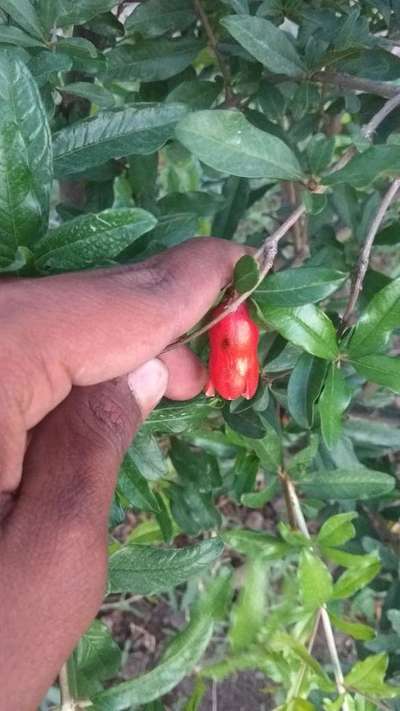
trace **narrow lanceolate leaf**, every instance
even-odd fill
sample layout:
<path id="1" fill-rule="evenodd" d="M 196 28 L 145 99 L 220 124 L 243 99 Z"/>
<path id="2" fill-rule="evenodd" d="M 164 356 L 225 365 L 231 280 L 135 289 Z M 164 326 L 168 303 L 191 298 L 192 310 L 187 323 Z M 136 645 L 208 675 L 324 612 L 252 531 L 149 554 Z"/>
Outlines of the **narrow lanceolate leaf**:
<path id="1" fill-rule="evenodd" d="M 52 10 L 53 14 L 53 21 L 57 27 L 64 27 L 76 24 L 83 24 L 94 17 L 110 10 L 117 4 L 116 0 L 79 0 L 79 3 L 75 0 L 51 0 L 55 6 Z"/>
<path id="2" fill-rule="evenodd" d="M 358 188 L 362 188 L 366 187 L 379 177 L 393 175 L 398 175 L 400 171 L 400 146 L 396 145 L 376 145 L 355 156 L 346 167 L 329 175 L 324 178 L 324 183 L 330 185 L 335 185 L 341 183 L 348 183 L 354 187 Z"/>
<path id="3" fill-rule="evenodd" d="M 386 683 L 384 679 L 388 665 L 389 659 L 386 653 L 379 654 L 370 656 L 363 660 L 356 663 L 351 670 L 346 676 L 344 682 L 347 688 L 351 688 L 358 691 L 363 695 L 374 698 L 396 698 L 400 696 L 400 688 Z"/>
<path id="4" fill-rule="evenodd" d="M 257 261 L 249 255 L 245 255 L 236 263 L 234 271 L 234 286 L 237 291 L 242 294 L 254 288 L 258 281 L 259 277 L 259 267 Z"/>
<path id="5" fill-rule="evenodd" d="M 261 306 L 261 310 L 268 325 L 278 332 L 289 341 L 301 347 L 309 353 L 318 357 L 329 360 L 334 360 L 338 353 L 338 349 L 335 330 L 331 321 L 322 311 L 312 304 L 296 308 L 266 307 Z"/>
<path id="6" fill-rule="evenodd" d="M 319 532 L 317 539 L 318 544 L 325 546 L 337 546 L 342 545 L 355 536 L 355 529 L 351 521 L 359 516 L 356 512 L 352 511 L 331 516 L 322 526 Z"/>
<path id="7" fill-rule="evenodd" d="M 205 110 L 190 114 L 181 120 L 176 129 L 176 136 L 183 145 L 204 163 L 222 172 L 241 177 L 292 180 L 302 179 L 302 171 L 295 155 L 282 140 L 259 129 L 250 124 L 240 112 L 225 110 Z"/>
<path id="8" fill-rule="evenodd" d="M 181 38 L 176 40 L 162 39 L 156 39 L 144 40 L 133 45 L 126 44 L 111 50 L 107 55 L 107 78 L 121 80 L 139 80 L 143 82 L 163 81 L 181 72 L 191 64 L 204 46 L 199 40 L 188 38 Z"/>
<path id="9" fill-rule="evenodd" d="M 250 645 L 256 641 L 265 612 L 266 600 L 267 569 L 265 564 L 265 560 L 261 556 L 256 558 L 250 558 L 247 562 L 244 576 L 244 580 L 237 603 L 233 606 L 231 616 L 231 627 L 229 633 L 229 640 L 234 654 L 248 649 Z"/>
<path id="10" fill-rule="evenodd" d="M 0 26 L 0 42 L 3 43 L 15 45 L 21 47 L 44 47 L 44 42 L 26 33 L 22 30 L 20 28 L 5 24 Z"/>
<path id="11" fill-rule="evenodd" d="M 395 485 L 395 479 L 391 476 L 380 471 L 370 470 L 363 467 L 356 469 L 341 469 L 320 471 L 302 478 L 298 483 L 299 488 L 306 494 L 316 498 L 338 500 L 345 500 L 349 499 L 360 500 L 366 500 L 387 495 L 392 491 Z"/>
<path id="12" fill-rule="evenodd" d="M 259 17 L 234 15 L 223 18 L 222 23 L 230 33 L 247 51 L 272 72 L 283 74 L 294 77 L 301 77 L 305 71 L 305 66 L 294 45 L 287 34 L 269 21 Z"/>
<path id="13" fill-rule="evenodd" d="M 173 588 L 181 584 L 190 578 L 201 574 L 219 557 L 223 549 L 223 542 L 219 539 L 213 539 L 183 548 L 172 548 L 164 549 L 151 546 L 132 544 L 125 544 L 109 557 L 109 592 L 116 593 L 129 592 L 142 595 L 156 594 Z"/>
<path id="14" fill-rule="evenodd" d="M 127 19 L 125 26 L 128 32 L 137 32 L 145 36 L 152 37 L 156 37 L 167 32 L 176 31 L 181 31 L 185 29 L 196 20 L 196 15 L 192 3 L 187 0 L 168 0 L 167 4 L 164 0 L 148 0 L 148 2 L 138 5 L 131 15 Z"/>
<path id="15" fill-rule="evenodd" d="M 314 419 L 314 405 L 321 391 L 326 371 L 328 365 L 326 361 L 309 355 L 308 353 L 304 353 L 297 362 L 290 376 L 287 390 L 289 412 L 294 419 L 301 427 L 308 428 L 312 427 Z"/>
<path id="16" fill-rule="evenodd" d="M 381 565 L 379 560 L 374 556 L 365 556 L 364 561 L 361 561 L 358 566 L 351 567 L 343 573 L 336 581 L 333 590 L 333 598 L 338 599 L 347 598 L 354 594 L 367 585 L 376 576 L 380 569 Z"/>
<path id="17" fill-rule="evenodd" d="M 330 618 L 335 628 L 357 640 L 367 641 L 373 639 L 375 636 L 375 630 L 369 626 L 361 623 L 349 621 L 330 612 Z"/>
<path id="18" fill-rule="evenodd" d="M 328 448 L 332 448 L 341 435 L 342 429 L 342 416 L 349 404 L 351 399 L 351 393 L 348 387 L 342 371 L 336 365 L 332 365 L 329 370 L 325 384 L 319 400 L 318 406 L 321 423 L 321 430 L 324 441 Z"/>
<path id="19" fill-rule="evenodd" d="M 0 9 L 7 13 L 14 21 L 28 33 L 37 38 L 43 40 L 44 38 L 44 31 L 32 2 L 29 0 L 0 0 Z"/>
<path id="20" fill-rule="evenodd" d="M 1 104 L 0 121 L 0 261 L 4 266 L 13 261 L 18 246 L 29 244 L 39 237 L 47 227 L 52 171 L 51 139 L 46 115 L 37 86 L 24 63 L 8 52 L 0 51 L 0 100 Z"/>
<path id="21" fill-rule="evenodd" d="M 399 325 L 400 321 L 400 277 L 398 277 L 376 294 L 371 300 L 367 308 L 362 315 L 356 327 L 348 348 L 349 354 L 357 359 L 361 356 L 367 355 L 373 353 L 381 349 L 387 344 L 391 331 Z"/>
<path id="22" fill-rule="evenodd" d="M 152 229 L 157 221 L 155 217 L 147 212 L 138 208 L 108 209 L 98 214 L 87 214 L 69 221 L 57 228 L 49 231 L 38 243 L 36 251 L 36 264 L 40 270 L 73 270 L 95 265 L 103 260 L 112 259 L 139 237 Z"/>
<path id="23" fill-rule="evenodd" d="M 110 159 L 135 154 L 151 154 L 160 148 L 173 134 L 176 123 L 187 113 L 186 107 L 180 104 L 144 104 L 135 105 L 116 111 L 106 111 L 97 113 L 95 117 L 73 124 L 55 134 L 54 143 L 55 170 L 57 177 L 84 171 L 84 170 L 104 163 Z"/>
<path id="24" fill-rule="evenodd" d="M 195 610 L 188 625 L 175 637 L 167 648 L 158 665 L 150 671 L 128 681 L 116 685 L 96 695 L 93 700 L 97 711 L 121 711 L 138 707 L 148 703 L 163 696 L 176 686 L 196 665 L 205 651 L 211 638 L 215 616 L 218 610 L 220 591 L 217 586 L 218 580 L 202 596 L 201 602 Z"/>
<path id="25" fill-rule="evenodd" d="M 342 285 L 347 276 L 345 273 L 331 269 L 319 267 L 299 267 L 301 268 L 290 269 L 267 276 L 256 290 L 253 296 L 257 302 L 266 306 L 273 306 L 292 307 L 317 302 L 326 298 Z"/>
<path id="26" fill-rule="evenodd" d="M 369 381 L 373 382 L 386 387 L 396 393 L 400 393 L 400 357 L 391 357 L 379 354 L 372 355 L 363 356 L 359 358 L 352 358 L 350 362 L 358 373 Z"/>
<path id="27" fill-rule="evenodd" d="M 315 609 L 322 606 L 330 599 L 332 592 L 332 580 L 328 569 L 321 559 L 316 556 L 308 550 L 303 550 L 300 557 L 300 562 L 298 572 L 298 583 L 304 606 L 310 609 Z"/>

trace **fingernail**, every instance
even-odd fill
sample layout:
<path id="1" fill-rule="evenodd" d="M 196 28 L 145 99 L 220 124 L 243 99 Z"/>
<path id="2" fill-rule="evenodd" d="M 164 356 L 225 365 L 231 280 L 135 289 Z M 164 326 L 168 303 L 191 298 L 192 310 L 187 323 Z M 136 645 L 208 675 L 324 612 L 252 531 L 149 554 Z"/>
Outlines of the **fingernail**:
<path id="1" fill-rule="evenodd" d="M 141 411 L 144 419 L 158 403 L 164 395 L 168 382 L 168 368 L 158 359 L 153 359 L 148 361 L 137 369 L 128 375 L 128 385 Z"/>

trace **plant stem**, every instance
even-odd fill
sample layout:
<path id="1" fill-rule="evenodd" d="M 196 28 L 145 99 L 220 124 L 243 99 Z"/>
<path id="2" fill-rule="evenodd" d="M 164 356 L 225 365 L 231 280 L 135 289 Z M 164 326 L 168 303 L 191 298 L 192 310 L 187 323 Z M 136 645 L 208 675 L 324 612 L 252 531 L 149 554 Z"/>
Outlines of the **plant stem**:
<path id="1" fill-rule="evenodd" d="M 61 704 L 60 711 L 75 711 L 75 704 L 71 694 L 69 686 L 68 673 L 68 664 L 66 661 L 61 668 L 59 674 L 59 683 L 61 699 Z"/>
<path id="2" fill-rule="evenodd" d="M 363 283 L 368 266 L 375 237 L 390 205 L 396 196 L 400 188 L 400 179 L 396 179 L 392 184 L 384 196 L 377 212 L 372 222 L 368 231 L 361 251 L 358 258 L 357 265 L 353 279 L 349 299 L 345 311 L 342 318 L 341 329 L 342 334 L 349 324 L 360 293 L 362 289 Z"/>
<path id="3" fill-rule="evenodd" d="M 362 129 L 363 136 L 367 138 L 371 138 L 378 127 L 387 117 L 392 111 L 399 107 L 400 103 L 400 90 L 394 96 L 385 103 L 382 107 L 371 119 Z"/>
<path id="4" fill-rule="evenodd" d="M 293 687 L 293 691 L 287 701 L 289 701 L 297 697 L 301 690 L 301 685 L 302 685 L 307 668 L 307 665 L 303 663 L 302 667 L 300 669 L 296 680 Z M 307 648 L 308 653 L 311 654 L 313 649 L 314 644 L 318 630 L 321 618 L 321 612 L 322 611 L 318 610 L 316 616 L 312 632 L 309 641 Z"/>
<path id="5" fill-rule="evenodd" d="M 313 74 L 310 79 L 318 82 L 332 84 L 340 88 L 351 89 L 355 91 L 360 91 L 377 95 L 387 98 L 391 98 L 400 95 L 400 87 L 392 85 L 388 82 L 378 81 L 360 78 L 350 74 L 324 71 L 320 71 Z"/>
<path id="6" fill-rule="evenodd" d="M 224 85 L 225 101 L 226 106 L 231 107 L 236 106 L 236 99 L 233 93 L 232 86 L 232 79 L 229 65 L 225 62 L 218 49 L 217 40 L 207 15 L 202 4 L 202 0 L 194 0 L 194 6 L 206 33 L 209 45 L 214 53 L 219 69 L 223 78 Z"/>
<path id="7" fill-rule="evenodd" d="M 340 695 L 346 692 L 344 684 L 344 679 L 338 654 L 329 615 L 324 604 L 319 611 L 329 654 L 333 668 L 338 694 Z M 281 480 L 287 492 L 286 500 L 290 502 L 291 514 L 296 523 L 298 530 L 307 538 L 311 541 L 311 538 L 294 485 L 289 476 L 284 472 L 281 476 Z M 343 711 L 349 711 L 346 701 L 342 705 Z"/>

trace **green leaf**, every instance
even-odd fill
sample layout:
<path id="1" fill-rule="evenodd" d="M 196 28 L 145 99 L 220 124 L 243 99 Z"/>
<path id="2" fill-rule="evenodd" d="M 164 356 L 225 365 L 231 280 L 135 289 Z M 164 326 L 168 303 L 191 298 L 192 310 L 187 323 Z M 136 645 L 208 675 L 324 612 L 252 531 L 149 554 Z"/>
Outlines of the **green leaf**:
<path id="1" fill-rule="evenodd" d="M 118 645 L 112 638 L 110 632 L 105 624 L 99 620 L 94 620 L 89 629 L 81 638 L 73 654 L 73 659 L 75 670 L 75 677 L 76 691 L 81 698 L 96 692 L 102 688 L 98 681 L 107 680 L 114 676 L 118 673 L 121 662 L 121 651 Z"/>
<path id="2" fill-rule="evenodd" d="M 204 45 L 201 41 L 189 37 L 170 40 L 166 39 L 153 39 L 137 41 L 134 45 L 125 44 L 112 49 L 107 55 L 107 79 L 128 80 L 139 80 L 143 82 L 163 81 L 185 70 L 194 60 Z"/>
<path id="3" fill-rule="evenodd" d="M 62 54 L 58 54 L 50 51 L 42 51 L 31 58 L 29 65 L 29 69 L 39 87 L 44 86 L 48 81 L 53 79 L 52 75 L 56 75 L 60 72 L 68 71 L 72 66 L 72 59 L 66 55 Z"/>
<path id="4" fill-rule="evenodd" d="M 184 431 L 214 412 L 216 410 L 204 399 L 197 398 L 196 400 L 186 402 L 185 405 L 179 402 L 163 401 L 150 415 L 142 427 L 140 432 L 154 432 L 171 433 L 176 434 Z"/>
<path id="5" fill-rule="evenodd" d="M 366 500 L 379 497 L 384 496 L 392 491 L 395 485 L 395 481 L 393 477 L 380 471 L 376 471 L 361 467 L 358 469 L 341 469 L 320 471 L 301 479 L 298 483 L 299 488 L 306 494 L 316 498 L 338 500 Z"/>
<path id="6" fill-rule="evenodd" d="M 166 463 L 159 445 L 157 439 L 151 434 L 143 428 L 136 434 L 133 442 L 128 451 L 131 458 L 141 475 L 150 481 L 156 481 L 166 475 Z"/>
<path id="7" fill-rule="evenodd" d="M 124 249 L 141 236 L 153 228 L 156 223 L 156 218 L 149 213 L 139 208 L 121 208 L 106 210 L 97 214 L 89 214 L 70 220 L 59 227 L 49 231 L 38 243 L 35 251 L 37 267 L 42 270 L 73 270 L 95 265 L 103 260 L 114 258 Z"/>
<path id="8" fill-rule="evenodd" d="M 112 93 L 100 85 L 89 82 L 74 82 L 60 87 L 60 91 L 84 98 L 95 104 L 101 108 L 109 108 L 115 106 L 115 98 Z"/>
<path id="9" fill-rule="evenodd" d="M 287 465 L 287 471 L 289 475 L 293 476 L 293 478 L 297 479 L 303 476 L 307 470 L 309 470 L 318 453 L 319 441 L 319 436 L 316 433 L 310 434 L 309 443 L 307 446 L 300 450 L 292 457 L 290 459 Z"/>
<path id="10" fill-rule="evenodd" d="M 267 20 L 259 17 L 234 15 L 225 17 L 221 22 L 234 38 L 253 56 L 272 72 L 283 74 L 298 78 L 305 74 L 305 66 L 294 45 L 286 33 Z"/>
<path id="11" fill-rule="evenodd" d="M 71 25 L 78 25 L 83 24 L 94 17 L 110 10 L 117 4 L 115 0 L 79 0 L 79 2 L 76 0 L 51 0 L 53 6 L 52 11 L 53 15 L 51 25 L 55 24 L 58 27 L 65 27 Z"/>
<path id="12" fill-rule="evenodd" d="M 309 353 L 323 359 L 332 360 L 336 358 L 338 351 L 335 328 L 329 318 L 317 307 L 312 304 L 308 304 L 297 308 L 269 307 L 260 307 L 268 325 L 289 341 L 301 347 Z"/>
<path id="13" fill-rule="evenodd" d="M 219 470 L 217 458 L 203 451 L 192 448 L 184 442 L 174 438 L 169 455 L 176 471 L 183 482 L 188 481 L 197 485 L 199 491 L 209 491 L 222 485 L 222 479 Z"/>
<path id="14" fill-rule="evenodd" d="M 320 176 L 323 170 L 329 167 L 332 160 L 335 146 L 335 139 L 332 137 L 329 138 L 322 134 L 318 134 L 312 137 L 307 147 L 307 155 L 310 167 L 311 173 L 316 176 Z"/>
<path id="15" fill-rule="evenodd" d="M 358 517 L 357 512 L 352 511 L 331 516 L 322 526 L 317 537 L 318 544 L 325 546 L 338 546 L 342 545 L 355 536 L 355 529 L 351 521 Z"/>
<path id="16" fill-rule="evenodd" d="M 226 423 L 234 431 L 247 438 L 254 439 L 263 439 L 266 433 L 267 428 L 259 414 L 252 409 L 248 409 L 244 411 L 236 413 L 231 411 L 229 403 L 223 406 L 223 416 Z"/>
<path id="17" fill-rule="evenodd" d="M 299 267 L 275 273 L 266 277 L 253 294 L 253 298 L 263 307 L 294 307 L 316 302 L 326 298 L 340 287 L 348 275 L 332 269 L 317 267 Z"/>
<path id="18" fill-rule="evenodd" d="M 9 15 L 17 24 L 34 37 L 43 40 L 44 38 L 44 31 L 32 2 L 29 0 L 0 0 L 0 9 Z"/>
<path id="19" fill-rule="evenodd" d="M 236 550 L 240 553 L 247 556 L 252 557 L 256 556 L 268 560 L 280 559 L 286 555 L 290 550 L 290 546 L 283 541 L 271 535 L 263 533 L 258 531 L 242 529 L 231 529 L 222 532 L 221 536 L 226 545 Z"/>
<path id="20" fill-rule="evenodd" d="M 0 24 L 0 43 L 12 44 L 21 47 L 43 47 L 44 45 L 43 41 L 37 39 L 26 33 L 22 30 L 20 28 L 9 25 Z"/>
<path id="21" fill-rule="evenodd" d="M 180 243 L 194 236 L 197 231 L 198 218 L 195 214 L 188 212 L 180 213 L 167 213 L 159 217 L 157 225 L 149 238 L 150 244 L 161 244 L 170 247 Z"/>
<path id="22" fill-rule="evenodd" d="M 251 291 L 257 283 L 259 278 L 259 267 L 257 262 L 251 255 L 245 255 L 239 259 L 235 266 L 233 280 L 235 289 L 241 294 Z"/>
<path id="23" fill-rule="evenodd" d="M 317 609 L 326 603 L 330 598 L 332 594 L 332 580 L 328 569 L 322 561 L 308 550 L 302 550 L 300 557 L 298 573 L 298 583 L 304 606 L 308 609 Z"/>
<path id="24" fill-rule="evenodd" d="M 379 560 L 374 556 L 365 556 L 363 562 L 356 567 L 351 567 L 342 574 L 335 582 L 333 590 L 333 599 L 337 599 L 348 598 L 366 586 L 379 572 L 381 565 Z"/>
<path id="25" fill-rule="evenodd" d="M 250 558 L 247 562 L 244 575 L 244 580 L 237 603 L 233 606 L 231 613 L 231 625 L 228 635 L 231 647 L 234 654 L 242 651 L 248 648 L 252 643 L 256 641 L 265 614 L 266 598 L 267 570 L 265 564 L 265 559 L 261 558 Z"/>
<path id="26" fill-rule="evenodd" d="M 142 595 L 151 595 L 172 589 L 192 577 L 202 575 L 221 554 L 223 549 L 223 542 L 219 539 L 211 539 L 195 545 L 182 548 L 168 548 L 164 549 L 135 543 L 124 544 L 109 556 L 109 574 L 108 593 L 114 593 L 129 592 Z"/>
<path id="27" fill-rule="evenodd" d="M 396 393 L 400 393 L 400 357 L 391 357 L 379 354 L 376 355 L 372 354 L 371 355 L 363 356 L 359 358 L 352 358 L 350 362 L 358 373 L 367 380 L 386 387 Z"/>
<path id="28" fill-rule="evenodd" d="M 189 483 L 184 486 L 171 483 L 168 491 L 171 501 L 171 511 L 177 524 L 183 531 L 189 535 L 195 536 L 204 531 L 218 528 L 221 524 L 221 516 L 214 504 L 211 492 L 200 492 L 197 484 Z"/>
<path id="29" fill-rule="evenodd" d="M 244 215 L 247 209 L 250 190 L 248 180 L 234 176 L 229 176 L 224 184 L 222 193 L 225 205 L 215 216 L 212 226 L 211 233 L 226 239 L 232 238 L 235 233 L 241 219 Z"/>
<path id="30" fill-rule="evenodd" d="M 152 37 L 156 37 L 168 32 L 185 30 L 189 26 L 196 20 L 196 15 L 193 7 L 188 0 L 168 0 L 168 4 L 163 0 L 147 0 L 149 1 L 138 6 L 128 18 L 125 25 L 127 32 L 138 32 L 144 36 Z"/>
<path id="31" fill-rule="evenodd" d="M 342 169 L 324 177 L 324 183 L 327 185 L 336 185 L 340 183 L 349 183 L 354 187 L 359 189 L 367 187 L 378 178 L 384 176 L 397 175 L 400 171 L 400 146 L 394 145 L 376 145 L 357 155 Z"/>
<path id="32" fill-rule="evenodd" d="M 350 688 L 360 692 L 363 695 L 371 696 L 374 698 L 395 698 L 400 696 L 400 687 L 395 687 L 385 683 L 384 678 L 388 664 L 388 654 L 379 654 L 370 656 L 363 660 L 356 663 L 345 677 L 344 681 L 346 688 Z"/>
<path id="33" fill-rule="evenodd" d="M 209 217 L 215 214 L 224 204 L 224 200 L 221 196 L 214 193 L 210 193 L 201 191 L 190 191 L 186 192 L 173 192 L 168 194 L 158 201 L 157 206 L 164 214 L 179 213 L 188 213 L 195 214 L 199 217 Z"/>
<path id="34" fill-rule="evenodd" d="M 189 623 L 172 641 L 157 666 L 152 670 L 126 682 L 117 685 L 95 696 L 93 700 L 97 711 L 121 711 L 143 705 L 166 694 L 178 684 L 195 667 L 205 651 L 211 638 L 213 629 L 213 620 L 217 602 L 215 583 L 208 592 L 203 593 L 201 603 L 198 608 L 193 614 Z"/>
<path id="35" fill-rule="evenodd" d="M 357 324 L 350 342 L 348 349 L 350 356 L 357 359 L 361 356 L 367 355 L 381 349 L 387 344 L 389 337 L 391 331 L 399 325 L 400 321 L 400 277 L 398 277 L 380 291 L 372 298 Z"/>
<path id="36" fill-rule="evenodd" d="M 196 79 L 191 81 L 183 81 L 169 93 L 166 99 L 166 103 L 173 102 L 187 104 L 192 111 L 196 111 L 210 108 L 220 94 L 221 88 L 219 84 L 214 82 Z"/>
<path id="37" fill-rule="evenodd" d="M 121 466 L 118 479 L 117 492 L 119 501 L 123 506 L 124 502 L 121 498 L 125 499 L 126 504 L 123 508 L 134 507 L 142 511 L 156 513 L 160 513 L 160 506 L 158 500 L 145 479 L 136 466 L 128 452 L 125 457 Z"/>
<path id="38" fill-rule="evenodd" d="M 180 142 L 199 159 L 216 170 L 241 177 L 289 180 L 297 180 L 302 178 L 302 172 L 296 157 L 288 146 L 281 140 L 252 126 L 240 112 L 225 110 L 208 110 L 190 113 L 178 123 L 176 130 L 176 135 Z"/>
<path id="39" fill-rule="evenodd" d="M 176 122 L 180 120 L 187 110 L 182 104 L 170 104 L 144 103 L 130 106 L 121 110 L 100 112 L 93 117 L 73 124 L 57 132 L 54 137 L 54 164 L 57 177 L 76 173 L 103 164 L 108 160 L 134 154 L 144 155 L 154 153 L 172 136 Z"/>
<path id="40" fill-rule="evenodd" d="M 364 417 L 349 417 L 344 428 L 345 433 L 352 439 L 355 444 L 361 447 L 380 447 L 395 451 L 400 449 L 400 428 L 388 424 L 375 421 L 371 421 Z"/>
<path id="41" fill-rule="evenodd" d="M 328 375 L 318 403 L 318 408 L 320 416 L 322 437 L 327 447 L 331 449 L 341 436 L 342 430 L 342 416 L 351 401 L 351 393 L 348 387 L 342 371 L 336 365 L 332 365 L 329 369 Z"/>
<path id="42" fill-rule="evenodd" d="M 0 161 L 2 177 L 0 184 L 0 260 L 6 264 L 13 261 L 19 246 L 30 245 L 39 237 L 47 227 L 50 193 L 52 182 L 52 159 L 50 134 L 46 115 L 37 86 L 24 63 L 9 51 L 0 50 L 0 97 L 2 105 L 0 116 Z"/>
<path id="43" fill-rule="evenodd" d="M 301 427 L 308 428 L 312 427 L 314 419 L 314 405 L 320 393 L 326 373 L 327 365 L 326 361 L 315 358 L 304 352 L 298 360 L 290 376 L 287 390 L 289 412 L 294 419 Z"/>
<path id="44" fill-rule="evenodd" d="M 259 491 L 246 493 L 241 496 L 240 501 L 243 505 L 249 508 L 261 508 L 275 497 L 279 491 L 279 487 L 277 479 L 271 481 L 268 485 Z"/>
<path id="45" fill-rule="evenodd" d="M 357 640 L 367 641 L 373 639 L 375 636 L 375 632 L 373 628 L 365 624 L 353 622 L 338 616 L 329 611 L 330 618 L 333 624 L 337 629 L 345 634 L 350 636 Z"/>

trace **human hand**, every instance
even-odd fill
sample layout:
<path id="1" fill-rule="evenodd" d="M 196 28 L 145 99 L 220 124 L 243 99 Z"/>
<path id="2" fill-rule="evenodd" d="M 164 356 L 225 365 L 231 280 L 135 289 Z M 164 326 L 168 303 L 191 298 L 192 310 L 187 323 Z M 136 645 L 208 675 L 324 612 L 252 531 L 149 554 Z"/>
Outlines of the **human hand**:
<path id="1" fill-rule="evenodd" d="M 3 281 L 0 296 L 0 326 L 2 334 L 0 356 L 0 665 L 1 711 L 22 711 L 34 709 L 101 605 L 106 573 L 107 517 L 121 459 L 139 425 L 165 393 L 171 399 L 186 399 L 198 394 L 207 379 L 204 367 L 187 347 L 179 347 L 157 358 L 166 346 L 192 327 L 208 310 L 231 275 L 235 263 L 244 251 L 239 245 L 211 238 L 195 239 L 137 265 L 46 278 Z"/>

